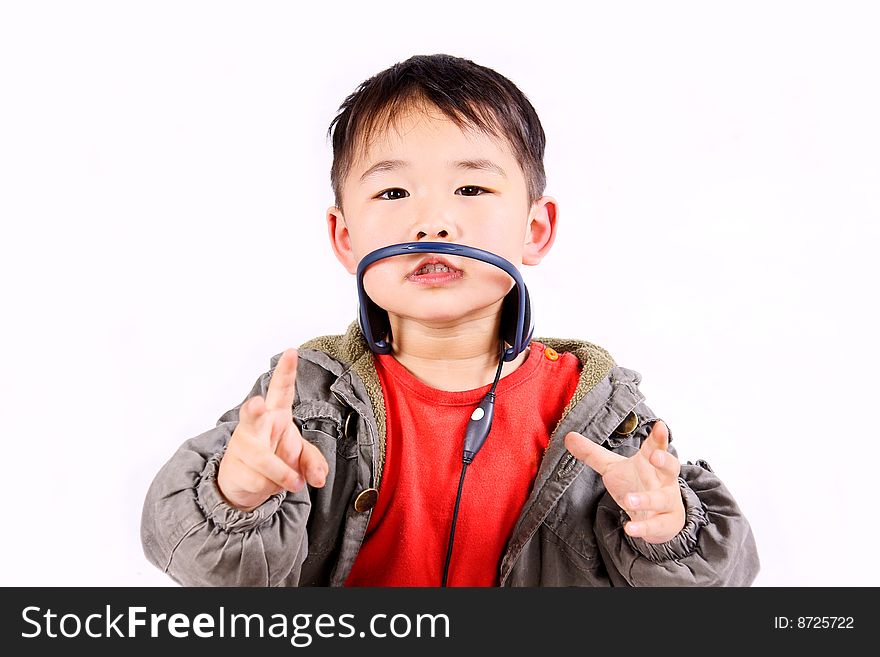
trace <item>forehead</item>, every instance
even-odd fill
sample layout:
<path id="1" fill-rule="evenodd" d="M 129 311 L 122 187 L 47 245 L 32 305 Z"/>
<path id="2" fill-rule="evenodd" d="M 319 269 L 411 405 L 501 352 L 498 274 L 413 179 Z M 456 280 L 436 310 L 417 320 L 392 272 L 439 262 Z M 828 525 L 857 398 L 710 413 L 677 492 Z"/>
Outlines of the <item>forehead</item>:
<path id="1" fill-rule="evenodd" d="M 392 157 L 404 150 L 411 150 L 415 156 L 446 153 L 450 155 L 467 150 L 470 155 L 478 155 L 513 158 L 513 152 L 507 139 L 488 132 L 463 120 L 461 126 L 434 106 L 416 106 L 402 109 L 389 119 L 387 112 L 376 119 L 368 134 L 361 135 L 356 144 L 353 160 L 356 164 L 354 173 L 358 175 L 369 165 L 377 160 Z M 430 153 L 424 150 L 430 148 Z"/>

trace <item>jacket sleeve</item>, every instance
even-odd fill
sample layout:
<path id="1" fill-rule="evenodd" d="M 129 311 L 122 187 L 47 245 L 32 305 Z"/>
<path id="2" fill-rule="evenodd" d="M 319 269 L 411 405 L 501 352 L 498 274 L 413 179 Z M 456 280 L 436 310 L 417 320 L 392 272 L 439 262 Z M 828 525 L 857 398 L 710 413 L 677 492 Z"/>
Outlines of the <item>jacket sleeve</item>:
<path id="1" fill-rule="evenodd" d="M 664 543 L 652 544 L 639 537 L 631 537 L 622 529 L 630 517 L 606 490 L 598 505 L 595 528 L 598 546 L 613 586 L 750 586 L 759 572 L 760 564 L 754 537 L 750 525 L 729 491 L 705 461 L 701 459 L 695 462 L 682 463 L 678 481 L 686 512 L 685 525 L 679 534 Z M 658 417 L 642 402 L 635 410 L 642 421 L 636 432 L 639 446 L 647 436 Z M 670 429 L 668 451 L 678 458 L 677 452 L 671 443 L 673 434 Z M 638 448 L 631 446 L 625 455 L 630 456 Z"/>
<path id="2" fill-rule="evenodd" d="M 222 416 L 214 428 L 186 441 L 160 470 L 148 490 L 142 511 L 141 538 L 145 555 L 151 563 L 165 572 L 176 582 L 185 586 L 296 586 L 308 549 L 306 526 L 310 510 L 309 486 L 298 493 L 281 491 L 250 512 L 240 511 L 225 501 L 216 483 L 217 472 L 228 441 L 239 421 L 239 411 L 244 402 L 258 394 L 265 398 L 271 371 L 259 378 L 245 400 Z"/>

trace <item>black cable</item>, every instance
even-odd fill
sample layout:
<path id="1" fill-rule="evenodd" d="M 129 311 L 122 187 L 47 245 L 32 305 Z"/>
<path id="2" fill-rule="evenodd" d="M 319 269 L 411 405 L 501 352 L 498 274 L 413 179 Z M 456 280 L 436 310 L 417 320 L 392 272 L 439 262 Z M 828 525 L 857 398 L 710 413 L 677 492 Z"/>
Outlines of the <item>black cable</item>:
<path id="1" fill-rule="evenodd" d="M 466 461 L 462 468 L 454 510 L 453 517 L 449 539 L 441 586 L 446 587 L 449 566 L 451 558 L 452 548 L 462 490 L 464 480 L 468 464 Z"/>
<path id="2" fill-rule="evenodd" d="M 454 509 L 441 586 L 446 588 L 449 567 L 454 540 L 454 536 L 464 480 L 468 465 L 472 462 L 477 450 L 482 446 L 482 440 L 473 452 L 468 451 L 467 438 L 463 458 L 463 464 Z M 501 354 L 499 358 L 499 363 L 492 386 L 479 407 L 483 407 L 487 400 L 494 405 L 496 387 L 499 381 L 504 361 L 504 342 L 502 338 L 501 343 Z M 492 416 L 491 411 L 486 419 L 488 425 L 484 429 L 484 436 L 488 434 L 491 427 Z"/>
<path id="3" fill-rule="evenodd" d="M 492 386 L 490 390 L 490 393 L 494 394 L 496 388 L 499 380 L 503 365 L 504 361 L 503 357 L 504 355 L 504 342 L 502 339 L 501 344 L 501 352 L 499 358 L 499 363 Z"/>

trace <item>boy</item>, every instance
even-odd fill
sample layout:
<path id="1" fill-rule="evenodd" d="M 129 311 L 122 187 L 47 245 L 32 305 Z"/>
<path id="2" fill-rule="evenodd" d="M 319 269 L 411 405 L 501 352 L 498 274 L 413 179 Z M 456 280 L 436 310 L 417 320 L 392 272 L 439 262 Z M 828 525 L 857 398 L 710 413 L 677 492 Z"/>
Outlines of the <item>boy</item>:
<path id="1" fill-rule="evenodd" d="M 509 361 L 499 357 L 504 301 L 511 288 L 510 275 L 482 261 L 441 255 L 403 255 L 375 262 L 364 274 L 363 286 L 372 301 L 387 314 L 389 353 L 378 353 L 366 342 L 363 324 L 353 321 L 345 334 L 320 337 L 275 356 L 242 404 L 226 412 L 212 429 L 186 442 L 158 473 L 146 497 L 141 537 L 148 560 L 183 585 L 563 586 L 750 585 L 760 568 L 751 528 L 728 491 L 704 460 L 680 465 L 667 427 L 643 401 L 639 373 L 616 365 L 606 350 L 582 340 L 536 339 Z M 460 244 L 491 252 L 516 265 L 537 265 L 553 245 L 557 223 L 556 200 L 544 194 L 544 132 L 530 102 L 507 78 L 468 60 L 437 54 L 414 57 L 372 77 L 346 99 L 332 124 L 334 155 L 331 177 L 336 201 L 326 216 L 335 257 L 354 275 L 365 254 L 402 242 Z M 465 428 L 486 392 L 497 393 L 492 430 L 465 477 L 461 457 Z"/>

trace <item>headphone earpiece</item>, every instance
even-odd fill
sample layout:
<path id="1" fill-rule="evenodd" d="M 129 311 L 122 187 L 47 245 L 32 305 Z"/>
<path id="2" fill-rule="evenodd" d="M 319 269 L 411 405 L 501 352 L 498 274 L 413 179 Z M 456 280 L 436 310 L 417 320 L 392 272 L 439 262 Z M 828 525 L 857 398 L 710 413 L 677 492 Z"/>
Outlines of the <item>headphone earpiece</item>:
<path id="1" fill-rule="evenodd" d="M 518 288 L 515 284 L 505 297 L 502 305 L 500 333 L 502 338 L 507 344 L 511 345 L 511 349 L 506 350 L 504 358 L 508 361 L 512 360 L 529 345 L 534 329 L 531 310 L 530 298 L 527 286 L 523 284 L 525 303 L 522 342 L 516 345 L 516 336 L 518 324 L 519 298 Z"/>
<path id="2" fill-rule="evenodd" d="M 390 322 L 387 312 L 375 303 L 372 299 L 365 295 L 363 305 L 359 305 L 358 310 L 359 325 L 364 336 L 372 336 L 374 342 L 368 346 L 376 353 L 387 354 L 392 353 L 391 340 L 391 329 Z M 365 321 L 369 323 L 368 327 L 364 326 Z"/>

